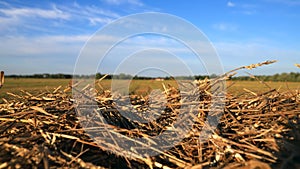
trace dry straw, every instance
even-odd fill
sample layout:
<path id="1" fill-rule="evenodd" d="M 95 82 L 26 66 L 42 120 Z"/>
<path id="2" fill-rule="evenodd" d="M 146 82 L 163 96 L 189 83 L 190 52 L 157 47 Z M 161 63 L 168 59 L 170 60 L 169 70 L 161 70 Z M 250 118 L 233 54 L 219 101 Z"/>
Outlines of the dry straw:
<path id="1" fill-rule="evenodd" d="M 212 131 L 213 135 L 204 141 L 199 140 L 201 130 L 205 124 L 208 112 L 213 111 L 210 102 L 212 95 L 213 85 L 234 75 L 236 70 L 254 68 L 275 62 L 272 61 L 241 67 L 215 79 L 199 80 L 193 91 L 199 95 L 198 99 L 187 104 L 198 104 L 199 108 L 195 117 L 195 123 L 190 131 L 182 141 L 170 149 L 154 157 L 146 158 L 132 152 L 131 157 L 122 157 L 118 147 L 105 142 L 105 133 L 99 134 L 99 138 L 104 144 L 96 144 L 80 126 L 97 123 L 98 128 L 85 128 L 91 131 L 96 131 L 108 125 L 112 128 L 111 133 L 120 133 L 129 138 L 144 137 L 150 142 L 156 142 L 151 137 L 167 130 L 172 130 L 172 124 L 178 117 L 178 111 L 181 107 L 181 101 L 186 96 L 180 96 L 177 89 L 168 85 L 164 85 L 164 93 L 167 98 L 168 103 L 162 115 L 157 120 L 144 124 L 133 121 L 121 115 L 114 106 L 113 97 L 109 91 L 97 91 L 98 95 L 91 99 L 98 103 L 98 109 L 109 124 L 83 119 L 80 124 L 74 108 L 74 101 L 69 93 L 72 84 L 66 88 L 60 87 L 53 89 L 53 92 L 44 92 L 36 95 L 23 91 L 24 95 L 9 93 L 10 99 L 4 99 L 0 107 L 0 168 L 139 168 L 225 168 L 229 169 L 238 168 L 253 168 L 258 167 L 267 169 L 281 165 L 286 168 L 293 168 L 297 161 L 292 161 L 297 154 L 298 150 L 295 141 L 299 140 L 299 129 L 300 101 L 298 91 L 290 91 L 282 93 L 272 88 L 266 92 L 259 93 L 248 90 L 249 94 L 242 97 L 226 94 L 224 113 L 216 130 Z M 135 112 L 139 113 L 147 108 L 148 101 L 146 97 L 131 95 L 131 101 L 135 106 Z M 91 85 L 77 91 L 84 94 L 97 89 L 92 89 Z M 147 145 L 137 142 L 138 148 L 143 149 Z M 283 163 L 287 159 L 291 161 Z"/>

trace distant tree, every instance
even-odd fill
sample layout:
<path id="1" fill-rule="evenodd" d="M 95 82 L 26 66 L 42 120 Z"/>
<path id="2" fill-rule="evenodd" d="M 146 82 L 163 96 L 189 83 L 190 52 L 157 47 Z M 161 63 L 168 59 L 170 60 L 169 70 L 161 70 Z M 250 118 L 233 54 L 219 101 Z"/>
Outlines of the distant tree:
<path id="1" fill-rule="evenodd" d="M 95 78 L 96 79 L 101 79 L 99 78 L 103 77 L 101 73 L 96 73 Z"/>
<path id="2" fill-rule="evenodd" d="M 212 74 L 211 73 L 210 78 L 217 78 L 217 75 L 216 74 Z"/>

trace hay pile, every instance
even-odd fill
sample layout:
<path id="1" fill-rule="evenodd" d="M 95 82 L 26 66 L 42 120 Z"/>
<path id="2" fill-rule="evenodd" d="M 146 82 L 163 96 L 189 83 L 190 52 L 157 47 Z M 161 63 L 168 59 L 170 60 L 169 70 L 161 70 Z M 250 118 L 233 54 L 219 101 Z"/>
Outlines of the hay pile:
<path id="1" fill-rule="evenodd" d="M 290 91 L 283 93 L 271 88 L 268 92 L 256 93 L 248 90 L 248 95 L 239 98 L 227 93 L 224 99 L 224 113 L 218 113 L 216 106 L 213 116 L 221 116 L 217 128 L 213 129 L 208 139 L 202 140 L 201 130 L 205 127 L 207 119 L 212 107 L 210 102 L 214 85 L 218 85 L 220 81 L 231 77 L 237 69 L 216 79 L 197 81 L 197 85 L 193 91 L 196 98 L 192 104 L 200 105 L 193 117 L 194 122 L 191 129 L 179 143 L 167 150 L 153 157 L 142 156 L 137 153 L 123 158 L 121 148 L 104 142 L 96 144 L 81 126 L 86 128 L 93 123 L 97 123 L 97 126 L 111 126 L 111 132 L 122 134 L 128 138 L 146 138 L 151 142 L 159 142 L 159 140 L 151 140 L 152 137 L 168 130 L 172 130 L 172 125 L 181 114 L 177 110 L 185 107 L 180 103 L 184 96 L 179 95 L 179 91 L 171 86 L 165 86 L 164 94 L 166 95 L 168 102 L 164 111 L 156 120 L 145 123 L 139 123 L 122 116 L 117 110 L 113 101 L 113 95 L 108 91 L 99 91 L 93 100 L 98 104 L 97 112 L 103 116 L 107 123 L 102 125 L 100 121 L 87 119 L 79 119 L 75 110 L 76 104 L 70 93 L 72 86 L 64 88 L 60 86 L 52 91 L 36 95 L 23 91 L 23 95 L 8 93 L 11 97 L 9 100 L 2 98 L 5 103 L 0 105 L 0 168 L 166 168 L 232 168 L 245 167 L 276 168 L 285 167 L 296 168 L 299 163 L 300 131 L 299 127 L 300 107 L 300 91 Z M 130 100 L 134 106 L 134 110 L 129 109 L 128 111 L 142 112 L 149 107 L 149 98 L 135 95 L 131 95 Z M 256 64 L 239 68 L 252 68 L 273 62 L 265 62 L 260 64 Z M 88 87 L 80 91 L 83 95 L 92 89 Z M 105 133 L 98 133 L 99 141 L 105 137 Z M 135 143 L 142 148 L 147 148 L 145 144 Z M 88 113 L 85 117 L 90 117 Z"/>

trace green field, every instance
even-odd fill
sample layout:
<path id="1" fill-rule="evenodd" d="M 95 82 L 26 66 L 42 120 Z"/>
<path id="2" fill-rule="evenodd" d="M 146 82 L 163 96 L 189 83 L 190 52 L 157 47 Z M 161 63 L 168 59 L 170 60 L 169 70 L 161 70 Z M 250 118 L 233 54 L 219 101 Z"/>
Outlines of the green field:
<path id="1" fill-rule="evenodd" d="M 17 78 L 19 79 L 11 78 L 6 78 L 4 86 L 0 90 L 0 97 L 8 97 L 7 92 L 15 93 L 18 94 L 22 93 L 21 89 L 30 93 L 35 94 L 47 91 L 52 91 L 60 85 L 64 87 L 68 85 L 71 80 L 69 79 L 35 79 Z M 300 90 L 300 82 L 264 82 L 268 85 L 263 84 L 257 81 L 228 81 L 227 84 L 228 88 L 227 92 L 237 95 L 243 94 L 247 92 L 244 89 L 244 88 L 252 91 L 258 93 L 262 93 L 268 91 L 269 89 L 267 85 L 271 87 L 277 89 L 282 92 L 290 90 Z M 130 83 L 129 88 L 130 93 L 143 94 L 148 94 L 154 89 L 163 89 L 162 84 L 169 85 L 177 87 L 176 81 L 172 80 L 161 81 L 149 80 L 135 80 Z M 104 80 L 95 86 L 99 89 L 103 88 L 104 89 L 110 89 L 111 80 Z M 121 84 L 118 88 L 122 88 Z"/>

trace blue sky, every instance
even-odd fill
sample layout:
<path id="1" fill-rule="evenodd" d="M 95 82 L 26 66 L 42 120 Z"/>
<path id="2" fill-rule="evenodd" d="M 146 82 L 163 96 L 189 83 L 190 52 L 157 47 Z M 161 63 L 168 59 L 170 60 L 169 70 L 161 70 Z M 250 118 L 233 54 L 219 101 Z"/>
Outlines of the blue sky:
<path id="1" fill-rule="evenodd" d="M 73 73 L 75 63 L 78 56 L 85 43 L 97 30 L 119 18 L 127 15 L 144 12 L 157 12 L 168 13 L 182 18 L 198 27 L 207 37 L 216 48 L 225 71 L 228 71 L 237 67 L 267 60 L 278 60 L 278 63 L 248 72 L 255 74 L 271 74 L 285 72 L 295 72 L 300 71 L 293 65 L 300 62 L 300 0 L 254 0 L 250 1 L 220 0 L 215 1 L 193 0 L 188 1 L 170 0 L 157 1 L 149 0 L 113 0 L 75 1 L 71 0 L 33 1 L 9 0 L 11 1 L 0 1 L 0 69 L 9 74 L 59 73 Z M 177 49 L 178 45 L 167 39 L 149 37 L 145 36 L 141 38 L 134 38 L 140 44 L 147 43 L 162 46 L 166 44 Z M 111 73 L 111 65 L 114 60 L 114 55 L 107 60 L 106 69 L 101 67 L 102 73 Z M 199 72 L 194 73 L 203 73 L 203 68 L 199 68 Z M 192 69 L 197 69 L 197 65 L 191 65 Z M 174 67 L 170 61 L 169 67 Z"/>

